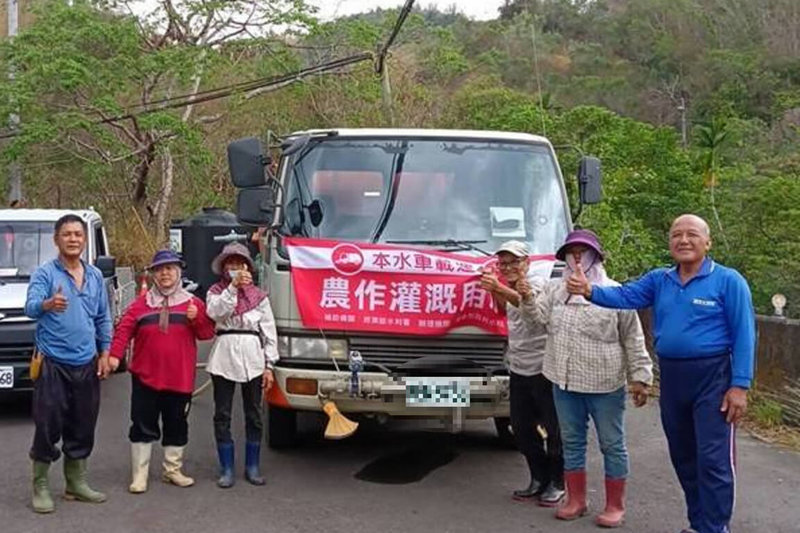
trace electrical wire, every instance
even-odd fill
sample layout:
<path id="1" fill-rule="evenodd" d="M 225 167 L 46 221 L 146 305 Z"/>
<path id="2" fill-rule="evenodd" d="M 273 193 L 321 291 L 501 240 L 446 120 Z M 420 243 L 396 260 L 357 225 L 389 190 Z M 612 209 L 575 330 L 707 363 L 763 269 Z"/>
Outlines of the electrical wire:
<path id="1" fill-rule="evenodd" d="M 371 52 L 365 52 L 360 54 L 349 56 L 309 67 L 278 76 L 259 78 L 193 93 L 136 104 L 128 108 L 130 110 L 123 114 L 104 118 L 94 121 L 95 125 L 114 123 L 165 110 L 178 108 L 228 97 L 237 93 L 248 92 L 272 86 L 300 80 L 307 77 L 338 69 L 375 58 Z M 377 72 L 382 72 L 386 56 L 389 50 L 393 45 L 401 29 L 413 8 L 414 0 L 407 0 L 400 12 L 390 35 L 378 52 L 376 66 Z M 0 140 L 12 138 L 22 134 L 19 130 L 0 131 Z"/>
<path id="2" fill-rule="evenodd" d="M 373 59 L 373 54 L 367 52 L 360 54 L 309 67 L 283 75 L 267 78 L 261 78 L 219 88 L 204 91 L 198 95 L 185 95 L 139 105 L 152 106 L 159 103 L 158 107 L 147 107 L 139 111 L 108 117 L 94 121 L 96 125 L 118 122 L 169 109 L 179 108 L 194 104 L 202 103 L 227 97 L 237 93 L 246 92 L 302 79 L 311 76 L 338 69 L 364 61 Z M 22 132 L 6 130 L 0 134 L 0 139 L 6 139 L 19 136 Z"/>
<path id="3" fill-rule="evenodd" d="M 388 39 L 380 49 L 377 57 L 376 68 L 376 72 L 380 73 L 383 71 L 386 55 L 393 44 L 406 20 L 412 10 L 414 4 L 414 0 L 407 0 L 400 12 L 398 18 Z"/>

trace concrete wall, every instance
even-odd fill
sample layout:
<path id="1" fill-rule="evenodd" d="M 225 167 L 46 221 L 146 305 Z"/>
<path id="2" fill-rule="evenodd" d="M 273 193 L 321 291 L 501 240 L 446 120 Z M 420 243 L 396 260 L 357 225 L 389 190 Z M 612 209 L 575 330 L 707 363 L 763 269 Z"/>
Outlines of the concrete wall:
<path id="1" fill-rule="evenodd" d="M 757 316 L 758 330 L 757 378 L 759 386 L 764 386 L 770 388 L 780 387 L 788 381 L 800 381 L 800 320 L 761 316 Z"/>
<path id="2" fill-rule="evenodd" d="M 780 388 L 790 381 L 800 381 L 800 320 L 779 318 L 771 316 L 764 316 L 758 315 L 757 320 L 758 339 L 757 346 L 756 375 L 758 386 L 768 388 Z M 642 310 L 640 315 L 651 354 L 655 353 L 652 347 L 651 322 L 651 314 L 649 310 Z"/>

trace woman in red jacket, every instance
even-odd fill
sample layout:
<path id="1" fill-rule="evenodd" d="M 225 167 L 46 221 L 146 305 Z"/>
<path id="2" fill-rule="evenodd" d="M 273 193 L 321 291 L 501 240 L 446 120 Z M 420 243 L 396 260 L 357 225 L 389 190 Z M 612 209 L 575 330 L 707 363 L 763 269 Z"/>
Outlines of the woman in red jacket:
<path id="1" fill-rule="evenodd" d="M 156 253 L 148 270 L 152 273 L 154 283 L 149 291 L 135 300 L 125 312 L 115 332 L 111 348 L 111 357 L 121 359 L 128 343 L 133 340 L 133 355 L 129 369 L 132 376 L 131 424 L 129 436 L 131 441 L 132 481 L 129 492 L 140 493 L 146 492 L 152 443 L 161 437 L 164 450 L 163 481 L 182 487 L 191 486 L 195 481 L 181 472 L 185 447 L 188 441 L 188 416 L 194 384 L 197 353 L 196 341 L 214 337 L 214 325 L 206 315 L 204 303 L 181 287 L 181 258 L 171 250 L 163 250 Z M 159 426 L 160 417 L 163 433 Z"/>

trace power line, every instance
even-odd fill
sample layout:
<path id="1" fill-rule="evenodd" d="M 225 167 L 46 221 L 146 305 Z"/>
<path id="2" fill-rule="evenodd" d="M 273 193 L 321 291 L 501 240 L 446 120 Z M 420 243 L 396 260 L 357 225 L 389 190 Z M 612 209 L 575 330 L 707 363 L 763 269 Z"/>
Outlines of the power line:
<path id="1" fill-rule="evenodd" d="M 106 118 L 97 122 L 98 124 L 116 122 L 167 109 L 178 108 L 191 104 L 201 103 L 227 97 L 240 92 L 246 92 L 301 79 L 312 75 L 319 74 L 368 60 L 373 58 L 372 53 L 364 53 L 309 67 L 279 76 L 254 80 L 216 89 L 205 91 L 196 95 L 186 95 L 168 100 L 162 105 L 156 108 L 145 109 L 137 113 L 130 113 Z"/>
<path id="2" fill-rule="evenodd" d="M 183 95 L 141 104 L 133 107 L 145 107 L 144 109 L 94 121 L 95 125 L 118 122 L 169 109 L 184 107 L 191 104 L 202 103 L 226 97 L 242 92 L 248 92 L 258 89 L 282 84 L 340 68 L 373 59 L 373 54 L 367 52 L 309 67 L 278 76 L 257 79 L 208 90 L 195 94 Z M 20 131 L 6 131 L 0 134 L 0 139 L 6 139 L 20 136 Z"/>
<path id="3" fill-rule="evenodd" d="M 535 16 L 531 22 L 531 34 L 533 49 L 534 68 L 537 86 L 539 108 L 542 125 L 542 135 L 547 136 L 543 98 L 541 79 L 541 76 L 539 68 L 539 56 L 537 47 L 536 30 L 536 19 Z"/>
<path id="4" fill-rule="evenodd" d="M 393 44 L 401 29 L 412 10 L 414 2 L 414 0 L 407 0 L 400 12 L 398 18 L 388 39 L 380 49 L 378 53 L 376 67 L 376 72 L 381 73 L 384 65 L 386 55 Z"/>
<path id="5" fill-rule="evenodd" d="M 105 118 L 94 121 L 95 125 L 114 123 L 165 110 L 178 108 L 228 97 L 237 93 L 253 91 L 259 89 L 300 80 L 304 78 L 376 58 L 370 51 L 359 54 L 350 56 L 316 65 L 278 76 L 259 78 L 193 93 L 136 104 L 128 108 L 139 111 L 129 111 L 123 114 Z M 401 29 L 413 8 L 414 0 L 406 0 L 390 35 L 378 52 L 376 66 L 377 72 L 382 72 L 388 50 L 392 47 Z M 8 130 L 0 133 L 0 139 L 6 139 L 19 136 L 21 132 L 17 130 Z"/>

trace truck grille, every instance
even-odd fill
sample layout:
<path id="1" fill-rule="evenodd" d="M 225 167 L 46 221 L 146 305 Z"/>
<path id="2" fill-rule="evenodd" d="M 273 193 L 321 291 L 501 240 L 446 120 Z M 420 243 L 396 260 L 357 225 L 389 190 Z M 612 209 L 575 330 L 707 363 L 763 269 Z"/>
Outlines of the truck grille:
<path id="1" fill-rule="evenodd" d="M 0 344 L 0 362 L 16 362 L 29 360 L 32 354 L 33 347 L 32 344 L 26 343 Z"/>
<path id="2" fill-rule="evenodd" d="M 26 317 L 25 313 L 23 309 L 0 309 L 0 314 L 4 315 L 4 318 L 11 318 Z"/>
<path id="3" fill-rule="evenodd" d="M 457 339 L 449 338 L 445 339 L 391 338 L 381 338 L 357 337 L 350 339 L 350 349 L 359 351 L 366 362 L 379 363 L 391 368 L 420 357 L 431 356 L 457 357 L 467 359 L 487 368 L 502 366 L 505 347 L 505 339 L 493 337 L 485 338 Z"/>

